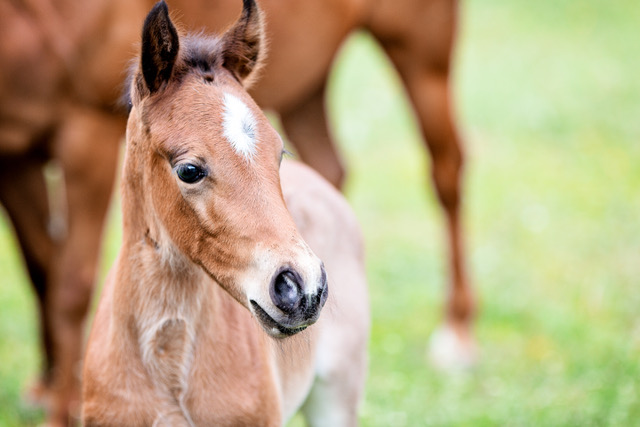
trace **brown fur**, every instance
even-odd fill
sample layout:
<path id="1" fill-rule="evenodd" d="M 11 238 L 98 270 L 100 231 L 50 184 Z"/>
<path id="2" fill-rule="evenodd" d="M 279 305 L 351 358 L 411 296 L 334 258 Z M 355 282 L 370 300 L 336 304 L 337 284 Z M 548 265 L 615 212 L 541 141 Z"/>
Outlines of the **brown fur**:
<path id="1" fill-rule="evenodd" d="M 164 46 L 177 46 L 177 38 L 157 36 L 157 28 L 168 28 L 158 4 L 151 13 L 150 43 L 142 45 L 142 60 L 132 84 L 133 106 L 127 126 L 127 146 L 122 180 L 123 246 L 105 288 L 87 347 L 83 377 L 83 422 L 88 426 L 113 425 L 162 425 L 279 426 L 304 404 L 311 425 L 356 426 L 357 407 L 363 391 L 369 323 L 361 237 L 351 211 L 336 191 L 307 169 L 297 165 L 282 164 L 283 184 L 295 223 L 286 207 L 279 176 L 282 141 L 236 79 L 250 78 L 246 63 L 221 60 L 245 52 L 242 30 L 246 15 L 219 40 L 196 40 L 184 38 L 176 62 L 169 65 Z M 296 327 L 315 322 L 317 317 L 302 319 L 277 310 L 268 294 L 271 280 L 283 265 L 299 274 L 305 293 L 320 292 L 324 278 L 322 263 L 310 250 L 302 236 L 325 257 L 331 288 L 327 311 L 317 323 L 293 336 L 282 339 L 268 323 L 253 317 L 255 300 L 274 319 Z M 247 104 L 256 119 L 257 152 L 250 161 L 235 153 L 223 133 L 223 94 L 231 93 Z M 211 173 L 193 185 L 181 182 L 173 168 L 184 161 L 199 162 Z M 202 75 L 202 57 L 213 81 Z M 170 76 L 162 75 L 168 67 L 173 70 Z"/>
<path id="2" fill-rule="evenodd" d="M 120 139 L 125 129 L 125 115 L 117 109 L 127 63 L 135 52 L 142 21 L 153 1 L 101 0 L 88 2 L 75 0 L 32 0 L 0 2 L 0 167 L 0 200 L 13 224 L 38 301 L 45 358 L 41 385 L 35 389 L 49 398 L 49 424 L 67 425 L 68 408 L 77 400 L 78 378 L 73 374 L 80 360 L 83 323 L 94 283 L 100 236 L 113 182 Z M 335 55 L 347 35 L 356 28 L 367 29 L 378 39 L 399 72 L 416 113 L 425 142 L 432 156 L 433 180 L 447 219 L 451 274 L 447 322 L 456 332 L 465 358 L 469 356 L 474 301 L 466 276 L 460 205 L 463 152 L 453 116 L 450 89 L 450 62 L 456 27 L 456 0 L 334 0 L 328 1 L 264 0 L 265 32 L 270 45 L 268 59 L 251 93 L 261 106 L 280 112 L 284 129 L 302 159 L 339 187 L 344 179 L 344 171 L 327 126 L 324 104 L 325 83 Z M 240 0 L 217 0 L 205 3 L 189 0 L 169 0 L 181 23 L 188 27 L 215 32 L 227 27 L 240 13 Z M 63 190 L 48 194 L 42 169 L 52 158 L 64 175 Z M 50 223 L 66 223 L 66 234 L 58 227 L 51 233 Z M 63 206 L 62 210 L 50 211 L 50 206 Z"/>

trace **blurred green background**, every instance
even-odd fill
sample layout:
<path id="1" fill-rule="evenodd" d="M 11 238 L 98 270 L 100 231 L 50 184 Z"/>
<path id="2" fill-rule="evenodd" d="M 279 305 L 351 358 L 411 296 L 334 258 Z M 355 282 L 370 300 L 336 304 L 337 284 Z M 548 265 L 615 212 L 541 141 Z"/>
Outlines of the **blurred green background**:
<path id="1" fill-rule="evenodd" d="M 373 319 L 368 386 L 361 418 L 363 426 L 484 425 L 623 426 L 640 425 L 640 97 L 640 4 L 635 0 L 550 0 L 534 2 L 522 0 L 466 0 L 461 3 L 461 25 L 456 53 L 455 82 L 456 108 L 467 146 L 465 217 L 470 272 L 481 303 L 476 332 L 480 345 L 480 361 L 473 369 L 455 373 L 438 372 L 427 362 L 426 349 L 430 333 L 439 325 L 446 278 L 446 255 L 442 217 L 428 178 L 430 164 L 396 75 L 374 42 L 365 34 L 355 34 L 344 47 L 330 85 L 332 122 L 348 165 L 347 195 L 365 230 Z M 0 222 L 0 426 L 35 425 L 42 416 L 20 402 L 25 382 L 36 377 L 38 362 L 35 304 L 8 224 Z M 113 205 L 102 262 L 102 277 L 115 256 L 120 238 L 118 203 Z"/>

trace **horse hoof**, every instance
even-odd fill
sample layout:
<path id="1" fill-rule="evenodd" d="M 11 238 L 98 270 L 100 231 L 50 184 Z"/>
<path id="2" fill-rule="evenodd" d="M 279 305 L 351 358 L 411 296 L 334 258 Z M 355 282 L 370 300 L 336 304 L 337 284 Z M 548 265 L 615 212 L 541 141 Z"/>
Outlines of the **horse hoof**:
<path id="1" fill-rule="evenodd" d="M 428 356 L 432 364 L 439 369 L 449 371 L 461 370 L 471 368 L 475 363 L 477 359 L 477 350 L 475 342 L 470 332 L 448 324 L 439 328 L 432 334 L 428 349 Z"/>

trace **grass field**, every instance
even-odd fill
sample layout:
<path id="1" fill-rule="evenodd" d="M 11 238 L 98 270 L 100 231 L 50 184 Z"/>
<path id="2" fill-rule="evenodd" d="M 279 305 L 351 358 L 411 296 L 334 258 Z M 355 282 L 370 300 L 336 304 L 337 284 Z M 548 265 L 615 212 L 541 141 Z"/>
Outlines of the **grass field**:
<path id="1" fill-rule="evenodd" d="M 365 230 L 373 319 L 368 387 L 361 418 L 362 426 L 640 426 L 640 70 L 640 8 L 634 0 L 586 0 L 582 1 L 468 0 L 462 2 L 461 29 L 456 57 L 455 90 L 458 114 L 467 145 L 465 219 L 471 276 L 481 302 L 476 331 L 480 346 L 480 361 L 474 369 L 453 374 L 437 372 L 424 357 L 429 336 L 439 323 L 446 277 L 442 219 L 428 180 L 429 163 L 396 76 L 372 40 L 359 33 L 346 44 L 330 87 L 332 120 L 349 168 L 347 194 Z M 20 397 L 24 383 L 36 375 L 38 363 L 34 303 L 6 220 L 0 226 L 0 426 L 35 425 L 42 415 L 23 406 Z M 119 237 L 117 208 L 113 209 L 103 260 L 104 272 L 116 253 Z"/>

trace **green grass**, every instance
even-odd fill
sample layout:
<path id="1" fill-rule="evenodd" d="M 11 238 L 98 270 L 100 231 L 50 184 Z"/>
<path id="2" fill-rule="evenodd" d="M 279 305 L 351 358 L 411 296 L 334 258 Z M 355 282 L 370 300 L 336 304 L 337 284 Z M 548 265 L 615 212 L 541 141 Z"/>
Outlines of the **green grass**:
<path id="1" fill-rule="evenodd" d="M 439 323 L 446 276 L 442 219 L 428 180 L 429 162 L 394 72 L 370 38 L 359 33 L 345 46 L 331 84 L 331 117 L 350 172 L 346 192 L 365 230 L 372 307 L 374 319 L 370 348 L 370 371 L 361 420 L 364 426 L 491 426 L 495 425 L 610 426 L 640 425 L 640 227 L 640 38 L 638 28 L 640 9 L 632 0 L 541 1 L 507 0 L 470 0 L 462 3 L 461 30 L 456 57 L 455 92 L 457 109 L 467 148 L 465 215 L 470 271 L 481 302 L 476 329 L 482 358 L 474 369 L 456 374 L 439 373 L 428 364 L 425 353 L 429 335 Z M 34 425 L 41 417 L 19 402 L 23 384 L 36 375 L 38 362 L 34 303 L 6 222 L 0 225 L 0 426 Z M 112 219 L 103 264 L 108 266 L 115 253 L 119 236 L 117 219 Z"/>

